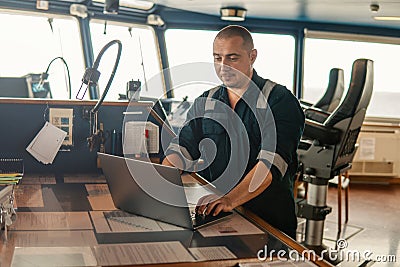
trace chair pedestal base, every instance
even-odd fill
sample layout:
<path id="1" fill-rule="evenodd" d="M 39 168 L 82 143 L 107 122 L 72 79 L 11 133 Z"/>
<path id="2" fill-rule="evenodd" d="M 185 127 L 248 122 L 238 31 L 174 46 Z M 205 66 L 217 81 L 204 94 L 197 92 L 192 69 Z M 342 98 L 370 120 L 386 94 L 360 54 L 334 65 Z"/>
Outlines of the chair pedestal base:
<path id="1" fill-rule="evenodd" d="M 322 245 L 324 226 L 324 220 L 314 221 L 316 220 L 307 219 L 306 223 L 305 234 L 305 242 L 304 240 L 305 245 L 310 246 L 320 246 Z"/>
<path id="2" fill-rule="evenodd" d="M 329 209 L 326 205 L 327 194 L 328 188 L 328 180 L 314 179 L 308 184 L 307 203 L 312 209 L 312 212 L 306 214 L 305 218 L 307 219 L 306 223 L 305 242 L 306 244 L 314 246 L 318 246 L 322 245 L 323 234 L 324 228 L 324 222 L 326 215 L 330 213 Z"/>
<path id="3" fill-rule="evenodd" d="M 327 251 L 323 255 L 329 250 L 322 244 L 324 228 L 325 216 L 331 212 L 331 208 L 326 205 L 327 194 L 328 188 L 328 179 L 322 179 L 313 177 L 309 179 L 307 178 L 304 180 L 308 182 L 308 189 L 306 202 L 303 201 L 298 203 L 298 216 L 306 219 L 305 238 L 304 242 L 303 242 L 305 246 L 315 251 L 317 255 L 321 255 L 322 251 Z"/>

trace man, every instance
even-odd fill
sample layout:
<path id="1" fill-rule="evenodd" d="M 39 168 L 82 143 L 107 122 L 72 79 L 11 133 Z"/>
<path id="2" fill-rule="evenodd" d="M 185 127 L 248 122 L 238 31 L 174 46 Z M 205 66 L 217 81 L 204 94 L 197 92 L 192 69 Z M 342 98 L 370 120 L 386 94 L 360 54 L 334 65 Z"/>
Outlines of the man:
<path id="1" fill-rule="evenodd" d="M 223 84 L 205 92 L 195 100 L 188 113 L 186 124 L 167 149 L 163 164 L 175 166 L 181 169 L 193 171 L 193 164 L 200 168 L 199 174 L 211 182 L 224 193 L 223 197 L 213 194 L 202 197 L 197 203 L 196 212 L 216 215 L 222 211 L 230 211 L 241 204 L 254 212 L 269 223 L 294 238 L 297 225 L 292 188 L 294 175 L 297 168 L 297 148 L 304 126 L 304 115 L 297 99 L 286 87 L 260 77 L 253 68 L 257 55 L 250 32 L 242 26 L 231 25 L 222 29 L 215 38 L 213 45 L 214 65 L 216 73 Z M 204 161 L 203 167 L 197 163 L 199 158 Z"/>

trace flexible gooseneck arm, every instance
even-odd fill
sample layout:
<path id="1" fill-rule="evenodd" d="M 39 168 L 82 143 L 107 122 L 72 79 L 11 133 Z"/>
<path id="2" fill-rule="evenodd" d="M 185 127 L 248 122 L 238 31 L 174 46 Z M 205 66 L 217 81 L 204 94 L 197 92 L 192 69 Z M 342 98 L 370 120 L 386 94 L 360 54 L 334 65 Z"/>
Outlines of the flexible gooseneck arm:
<path id="1" fill-rule="evenodd" d="M 122 45 L 121 41 L 117 40 L 113 40 L 104 46 L 100 52 L 93 65 L 93 68 L 97 70 L 98 66 L 100 62 L 101 58 L 107 49 L 113 45 L 116 44 L 118 45 L 118 50 L 117 55 L 112 72 L 111 71 L 110 77 L 102 95 L 95 106 L 91 111 L 93 113 L 97 112 L 99 108 L 104 100 L 104 99 L 107 94 L 112 82 L 116 72 L 119 62 L 122 50 Z"/>
<path id="2" fill-rule="evenodd" d="M 59 56 L 60 57 L 56 57 L 50 61 L 46 70 L 41 76 L 41 80 L 45 81 L 48 77 L 48 73 L 51 65 L 55 60 L 59 59 L 63 62 L 65 66 L 67 71 L 68 81 L 68 95 L 70 100 L 71 98 L 71 82 L 69 69 L 68 65 L 63 57 Z"/>
<path id="3" fill-rule="evenodd" d="M 97 69 L 99 66 L 102 57 L 106 50 L 113 45 L 116 44 L 118 45 L 118 50 L 117 55 L 112 72 L 111 71 L 110 77 L 102 95 L 94 107 L 91 111 L 92 113 L 96 113 L 104 100 L 104 99 L 107 94 L 112 82 L 116 72 L 119 62 L 122 50 L 122 45 L 121 41 L 117 40 L 112 40 L 103 47 L 99 53 L 96 59 L 91 68 L 87 68 L 82 79 L 82 83 L 81 87 L 78 92 L 76 98 L 82 100 L 86 93 L 87 89 L 91 84 L 96 85 L 99 79 L 101 73 Z M 83 97 L 79 97 L 81 89 L 83 84 L 87 84 L 88 85 L 82 96 Z"/>

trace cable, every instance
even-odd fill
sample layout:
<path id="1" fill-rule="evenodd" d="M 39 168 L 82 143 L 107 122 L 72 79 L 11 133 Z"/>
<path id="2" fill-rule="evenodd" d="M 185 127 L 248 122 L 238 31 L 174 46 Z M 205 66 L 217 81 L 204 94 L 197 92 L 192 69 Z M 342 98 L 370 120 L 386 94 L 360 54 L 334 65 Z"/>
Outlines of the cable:
<path id="1" fill-rule="evenodd" d="M 142 47 L 140 37 L 140 33 L 138 37 L 139 46 L 140 50 L 141 60 L 142 69 L 144 77 L 144 82 L 146 90 L 146 92 L 148 91 L 147 82 L 145 70 L 143 56 L 142 51 Z"/>
<path id="2" fill-rule="evenodd" d="M 59 56 L 51 60 L 45 72 L 41 74 L 41 82 L 40 80 L 39 84 L 43 82 L 48 78 L 49 74 L 48 75 L 49 69 L 50 67 L 53 62 L 58 59 L 62 60 L 67 70 L 68 82 L 68 95 L 70 100 L 71 98 L 71 83 L 70 74 L 69 70 L 68 65 L 64 59 L 64 58 Z"/>

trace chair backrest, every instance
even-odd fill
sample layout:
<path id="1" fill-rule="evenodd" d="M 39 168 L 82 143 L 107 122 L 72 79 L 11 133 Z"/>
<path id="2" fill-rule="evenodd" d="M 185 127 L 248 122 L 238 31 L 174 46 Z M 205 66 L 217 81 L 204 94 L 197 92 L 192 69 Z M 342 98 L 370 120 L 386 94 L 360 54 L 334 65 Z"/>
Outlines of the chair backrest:
<path id="1" fill-rule="evenodd" d="M 340 102 L 344 91 L 344 73 L 343 69 L 335 68 L 331 68 L 329 75 L 329 79 L 328 86 L 323 96 L 312 106 L 317 108 L 328 112 L 332 112 L 336 109 Z"/>
<path id="2" fill-rule="evenodd" d="M 357 59 L 353 64 L 350 84 L 346 95 L 342 102 L 332 114 L 328 117 L 324 123 L 327 126 L 334 126 L 342 131 L 342 137 L 340 143 L 337 147 L 335 154 L 334 164 L 333 169 L 337 169 L 351 162 L 354 156 L 356 147 L 356 143 L 366 112 L 368 106 L 372 95 L 373 85 L 373 61 L 368 59 Z"/>
<path id="3" fill-rule="evenodd" d="M 346 95 L 339 107 L 327 118 L 324 124 L 328 126 L 333 126 L 338 122 L 346 118 L 353 117 L 360 109 L 364 108 L 366 109 L 369 103 L 372 94 L 373 80 L 373 61 L 368 59 L 357 59 L 353 64 L 352 69 L 352 73 L 349 87 Z"/>

